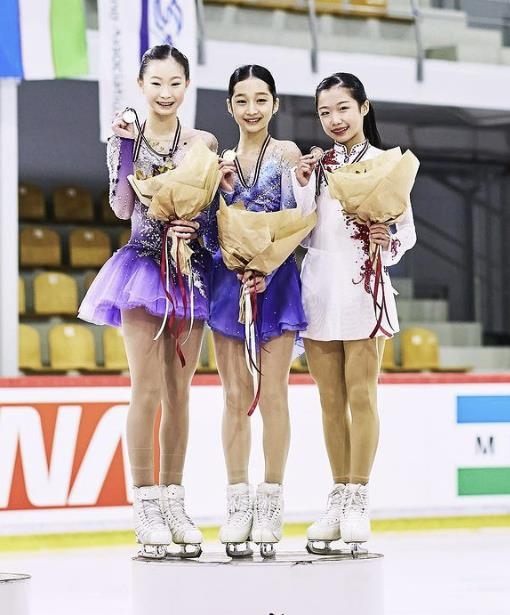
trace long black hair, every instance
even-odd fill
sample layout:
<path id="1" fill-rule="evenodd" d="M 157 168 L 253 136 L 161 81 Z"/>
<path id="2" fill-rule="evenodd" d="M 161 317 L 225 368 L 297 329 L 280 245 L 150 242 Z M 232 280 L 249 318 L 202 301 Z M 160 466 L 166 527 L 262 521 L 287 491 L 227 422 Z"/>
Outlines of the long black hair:
<path id="1" fill-rule="evenodd" d="M 231 99 L 234 93 L 234 89 L 236 84 L 252 77 L 257 78 L 266 83 L 271 94 L 275 102 L 277 97 L 275 81 L 270 71 L 264 67 L 256 64 L 249 64 L 237 68 L 232 74 L 229 81 L 228 92 L 228 99 Z"/>
<path id="2" fill-rule="evenodd" d="M 357 102 L 360 107 L 368 100 L 363 83 L 355 75 L 348 73 L 338 72 L 322 80 L 316 88 L 315 96 L 316 110 L 318 106 L 318 99 L 321 92 L 328 90 L 336 86 L 340 86 L 348 89 L 353 99 Z M 370 102 L 368 113 L 364 116 L 363 127 L 363 131 L 370 144 L 378 148 L 382 148 L 383 146 L 377 127 L 374 109 Z"/>
<path id="3" fill-rule="evenodd" d="M 151 60 L 164 60 L 170 57 L 172 57 L 183 69 L 186 81 L 188 81 L 190 77 L 189 62 L 187 57 L 180 51 L 177 48 L 167 44 L 156 45 L 146 50 L 142 57 L 138 77 L 140 81 L 142 81 L 148 65 Z"/>

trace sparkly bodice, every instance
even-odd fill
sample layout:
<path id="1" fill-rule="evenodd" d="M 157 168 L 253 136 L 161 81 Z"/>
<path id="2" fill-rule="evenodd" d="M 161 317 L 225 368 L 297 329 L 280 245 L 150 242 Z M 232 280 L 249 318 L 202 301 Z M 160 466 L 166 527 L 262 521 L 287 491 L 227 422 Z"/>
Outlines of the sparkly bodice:
<path id="1" fill-rule="evenodd" d="M 251 177 L 246 178 L 247 184 L 251 187 L 245 188 L 237 176 L 233 193 L 224 193 L 225 202 L 229 205 L 241 201 L 249 211 L 270 212 L 297 207 L 292 190 L 290 172 L 291 174 L 291 166 L 285 158 L 283 149 L 274 143 L 270 143 L 263 160 L 258 180 L 255 185 L 250 186 L 253 179 L 253 171 Z"/>

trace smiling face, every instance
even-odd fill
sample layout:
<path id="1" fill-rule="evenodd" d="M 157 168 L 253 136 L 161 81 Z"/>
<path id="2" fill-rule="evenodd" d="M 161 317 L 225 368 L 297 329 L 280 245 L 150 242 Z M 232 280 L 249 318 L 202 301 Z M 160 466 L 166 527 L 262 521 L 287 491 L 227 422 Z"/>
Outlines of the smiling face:
<path id="1" fill-rule="evenodd" d="M 273 114 L 277 111 L 279 102 L 278 99 L 274 99 L 267 84 L 262 80 L 255 77 L 251 77 L 237 83 L 234 88 L 232 98 L 227 100 L 227 105 L 240 129 L 250 133 L 256 133 L 267 128 Z"/>
<path id="2" fill-rule="evenodd" d="M 146 99 L 148 106 L 151 111 L 159 116 L 169 116 L 175 114 L 182 103 L 189 81 L 186 80 L 183 67 L 170 56 L 166 59 L 162 60 L 150 60 L 143 75 L 143 79 L 139 81 L 139 85 Z"/>
<path id="3" fill-rule="evenodd" d="M 352 97 L 348 88 L 338 85 L 329 89 L 321 91 L 318 97 L 317 108 L 320 121 L 324 132 L 335 141 L 344 145 L 349 148 L 356 144 L 365 141 L 365 136 L 363 130 L 363 120 L 369 109 L 369 102 L 365 101 L 360 107 L 359 103 Z"/>

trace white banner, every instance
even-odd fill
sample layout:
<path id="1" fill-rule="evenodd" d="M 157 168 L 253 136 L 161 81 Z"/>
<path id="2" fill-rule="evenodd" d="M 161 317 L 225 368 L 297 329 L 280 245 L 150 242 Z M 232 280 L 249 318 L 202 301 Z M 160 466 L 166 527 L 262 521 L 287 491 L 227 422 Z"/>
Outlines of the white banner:
<path id="1" fill-rule="evenodd" d="M 100 62 L 99 87 L 101 140 L 105 142 L 111 134 L 111 123 L 114 113 L 128 106 L 136 108 L 140 117 L 144 116 L 145 103 L 137 82 L 141 56 L 146 49 L 155 45 L 167 43 L 175 46 L 189 58 L 191 82 L 185 100 L 179 112 L 179 116 L 184 126 L 193 127 L 195 122 L 197 48 L 195 3 L 191 0 L 98 0 L 100 44 Z"/>

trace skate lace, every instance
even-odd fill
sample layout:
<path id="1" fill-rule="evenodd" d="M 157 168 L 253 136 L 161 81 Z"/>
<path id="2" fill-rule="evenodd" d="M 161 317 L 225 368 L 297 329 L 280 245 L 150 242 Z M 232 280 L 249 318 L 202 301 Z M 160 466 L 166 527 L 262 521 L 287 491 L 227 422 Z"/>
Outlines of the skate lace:
<path id="1" fill-rule="evenodd" d="M 256 504 L 257 512 L 259 519 L 263 519 L 270 520 L 279 514 L 280 510 L 279 497 L 275 495 L 267 494 L 258 495 Z"/>
<path id="2" fill-rule="evenodd" d="M 322 515 L 319 520 L 319 523 L 337 522 L 339 515 L 342 510 L 342 504 L 343 498 L 342 491 L 334 489 L 329 495 L 328 498 L 326 511 Z"/>
<path id="3" fill-rule="evenodd" d="M 169 499 L 168 506 L 169 520 L 172 524 L 174 528 L 183 529 L 195 529 L 195 526 L 193 522 L 186 512 L 184 506 L 183 500 L 177 499 Z"/>
<path id="4" fill-rule="evenodd" d="M 234 494 L 230 496 L 228 504 L 228 516 L 229 514 L 228 524 L 243 525 L 252 518 L 252 510 L 249 495 L 247 494 Z"/>
<path id="5" fill-rule="evenodd" d="M 155 530 L 166 529 L 166 526 L 163 515 L 161 511 L 159 500 L 155 499 L 142 500 L 141 514 L 139 516 L 143 529 L 153 529 Z"/>
<path id="6" fill-rule="evenodd" d="M 368 505 L 367 496 L 363 493 L 357 489 L 347 493 L 344 501 L 344 505 L 343 512 L 348 514 L 350 518 L 355 517 L 360 518 L 366 516 L 367 512 Z"/>

